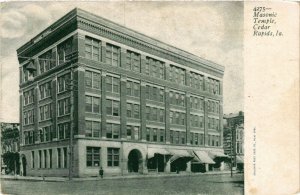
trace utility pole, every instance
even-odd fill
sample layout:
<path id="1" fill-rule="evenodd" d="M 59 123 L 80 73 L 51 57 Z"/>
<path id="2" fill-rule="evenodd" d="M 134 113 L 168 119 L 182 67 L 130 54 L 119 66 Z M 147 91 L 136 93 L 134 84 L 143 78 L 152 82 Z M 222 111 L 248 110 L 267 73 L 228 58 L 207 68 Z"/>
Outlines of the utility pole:
<path id="1" fill-rule="evenodd" d="M 233 129 L 231 126 L 231 153 L 230 151 L 231 155 L 231 158 L 230 156 L 231 162 L 231 177 L 233 177 L 233 139 L 234 141 L 233 136 Z"/>

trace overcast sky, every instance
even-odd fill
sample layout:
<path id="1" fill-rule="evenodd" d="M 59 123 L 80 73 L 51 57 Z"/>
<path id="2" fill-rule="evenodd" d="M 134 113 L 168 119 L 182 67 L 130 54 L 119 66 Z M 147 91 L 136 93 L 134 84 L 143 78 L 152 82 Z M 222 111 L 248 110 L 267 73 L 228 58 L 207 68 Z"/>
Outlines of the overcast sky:
<path id="1" fill-rule="evenodd" d="M 244 99 L 243 98 L 244 85 L 243 64 L 243 2 L 163 2 L 102 2 L 49 2 L 45 3 L 35 2 L 10 2 L 8 3 L 1 3 L 0 20 L 0 38 L 1 88 L 0 120 L 4 122 L 19 122 L 19 74 L 16 50 L 48 26 L 75 7 L 81 8 L 154 38 L 162 41 L 206 59 L 225 66 L 224 84 L 224 113 L 227 114 L 243 110 Z"/>

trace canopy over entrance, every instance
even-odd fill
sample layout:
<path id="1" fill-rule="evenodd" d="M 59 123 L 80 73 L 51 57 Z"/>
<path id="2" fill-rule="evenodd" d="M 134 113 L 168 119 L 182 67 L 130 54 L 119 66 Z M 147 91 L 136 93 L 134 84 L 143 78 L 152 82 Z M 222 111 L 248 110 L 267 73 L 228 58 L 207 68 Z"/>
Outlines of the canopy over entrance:
<path id="1" fill-rule="evenodd" d="M 172 149 L 168 149 L 168 150 L 172 156 L 170 160 L 170 162 L 172 162 L 179 158 L 189 158 L 187 159 L 191 158 L 190 159 L 194 158 L 195 155 L 193 153 L 186 150 L 180 150 Z"/>
<path id="2" fill-rule="evenodd" d="M 236 162 L 241 164 L 244 163 L 244 159 L 243 156 L 236 156 Z"/>
<path id="3" fill-rule="evenodd" d="M 148 159 L 153 158 L 155 154 L 168 155 L 170 155 L 170 151 L 169 153 L 166 149 L 160 148 L 148 148 Z"/>
<path id="4" fill-rule="evenodd" d="M 196 153 L 196 157 L 195 159 L 201 163 L 210 164 L 215 164 L 215 162 L 211 159 L 207 153 L 208 152 L 202 151 L 194 151 L 195 155 Z"/>
<path id="5" fill-rule="evenodd" d="M 224 154 L 223 152 L 219 151 L 211 151 L 210 150 L 209 155 L 212 159 L 219 158 L 217 157 L 222 158 L 229 158 L 229 156 Z"/>

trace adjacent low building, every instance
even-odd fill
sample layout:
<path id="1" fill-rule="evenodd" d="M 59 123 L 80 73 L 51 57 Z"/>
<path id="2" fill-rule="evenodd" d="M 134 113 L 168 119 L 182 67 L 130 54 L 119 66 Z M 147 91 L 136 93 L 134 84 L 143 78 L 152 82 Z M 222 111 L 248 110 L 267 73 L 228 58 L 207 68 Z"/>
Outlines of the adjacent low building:
<path id="1" fill-rule="evenodd" d="M 20 67 L 20 93 L 21 147 L 22 169 L 24 175 L 41 176 L 70 176 L 81 177 L 98 175 L 99 167 L 103 168 L 106 175 L 116 175 L 136 173 L 147 173 L 185 171 L 200 172 L 222 169 L 222 163 L 225 156 L 223 150 L 223 82 L 224 67 L 181 50 L 80 9 L 74 9 L 32 39 L 17 50 Z"/>

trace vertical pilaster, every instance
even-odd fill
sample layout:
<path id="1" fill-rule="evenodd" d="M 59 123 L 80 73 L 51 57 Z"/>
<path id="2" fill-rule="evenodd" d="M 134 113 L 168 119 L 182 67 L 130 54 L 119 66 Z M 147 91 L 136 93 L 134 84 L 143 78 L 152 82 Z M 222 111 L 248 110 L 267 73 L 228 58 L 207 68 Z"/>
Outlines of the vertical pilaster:
<path id="1" fill-rule="evenodd" d="M 74 36 L 73 43 L 75 44 L 73 50 L 74 51 L 78 51 L 78 56 L 81 57 L 85 57 L 85 36 L 81 34 L 78 34 Z"/>
<path id="2" fill-rule="evenodd" d="M 74 98 L 74 104 L 70 106 L 74 106 L 74 111 L 76 111 L 74 114 L 74 119 L 73 123 L 74 125 L 74 129 L 73 131 L 74 135 L 79 135 L 84 136 L 85 134 L 85 69 L 82 67 L 77 67 L 79 68 L 74 69 L 73 78 L 73 97 L 70 98 Z"/>
<path id="3" fill-rule="evenodd" d="M 38 102 L 39 98 L 39 88 L 36 82 L 36 85 L 34 89 L 34 136 L 33 141 L 34 143 L 37 139 L 39 127 L 39 109 L 38 104 L 39 106 Z"/>
<path id="4" fill-rule="evenodd" d="M 167 88 L 165 88 L 165 130 L 166 134 L 165 135 L 165 139 L 167 144 L 170 144 L 170 106 L 169 89 Z"/>
<path id="5" fill-rule="evenodd" d="M 126 109 L 126 76 L 121 75 L 121 82 L 120 86 L 121 86 L 120 92 L 121 90 L 120 97 L 120 107 L 121 115 L 120 119 L 121 125 L 120 124 L 121 130 L 121 139 L 126 139 L 126 126 L 127 122 Z"/>
<path id="6" fill-rule="evenodd" d="M 106 72 L 104 71 L 102 71 L 101 88 L 102 89 L 101 92 L 101 125 L 102 133 L 101 137 L 104 138 L 106 138 Z"/>
<path id="7" fill-rule="evenodd" d="M 55 76 L 51 82 L 51 88 L 52 104 L 51 114 L 52 120 L 52 130 L 51 134 L 52 140 L 57 140 L 58 136 L 57 138 L 57 77 Z"/>
<path id="8" fill-rule="evenodd" d="M 207 98 L 204 98 L 204 145 L 207 146 L 209 145 L 208 140 L 208 109 L 207 104 L 208 106 L 208 102 Z"/>
<path id="9" fill-rule="evenodd" d="M 190 86 L 190 71 L 189 70 L 185 70 L 185 84 L 186 86 Z"/>
<path id="10" fill-rule="evenodd" d="M 127 69 L 126 68 L 126 57 L 127 53 L 126 55 L 126 49 L 122 48 L 121 47 L 120 56 L 120 64 L 121 68 Z"/>
<path id="11" fill-rule="evenodd" d="M 208 77 L 206 76 L 204 76 L 203 81 L 203 91 L 207 91 L 208 85 Z"/>
<path id="12" fill-rule="evenodd" d="M 219 92 L 220 90 L 219 95 L 223 96 L 223 82 L 221 79 L 219 82 Z"/>
<path id="13" fill-rule="evenodd" d="M 220 101 L 219 106 L 219 126 L 220 132 L 219 130 L 220 134 L 220 139 L 219 144 L 220 142 L 220 147 L 223 148 L 223 103 L 224 102 Z"/>
<path id="14" fill-rule="evenodd" d="M 102 41 L 101 42 L 101 61 L 104 63 L 106 63 L 106 42 Z"/>
<path id="15" fill-rule="evenodd" d="M 19 108 L 19 112 L 20 128 L 20 132 L 19 137 L 21 138 L 19 138 L 21 146 L 25 145 L 24 144 L 23 133 L 23 107 L 24 101 L 23 96 L 23 92 L 24 91 L 20 90 L 19 101 L 20 101 Z"/>
<path id="16" fill-rule="evenodd" d="M 186 99 L 185 103 L 186 107 L 186 144 L 189 145 L 190 145 L 190 138 L 191 140 L 190 135 L 190 102 L 189 104 L 190 100 L 190 95 L 188 92 L 186 95 Z"/>
<path id="17" fill-rule="evenodd" d="M 141 73 L 144 73 L 145 74 L 146 58 L 147 57 L 143 54 L 141 54 Z"/>
<path id="18" fill-rule="evenodd" d="M 168 82 L 170 80 L 170 76 L 169 72 L 170 68 L 170 64 L 169 63 L 165 63 L 165 78 Z"/>
<path id="19" fill-rule="evenodd" d="M 146 141 L 146 112 L 145 114 L 146 108 L 146 99 L 145 94 L 146 90 L 146 86 L 145 82 L 141 82 L 140 99 L 141 122 L 141 126 L 140 130 L 141 132 L 141 136 L 140 136 L 142 141 Z"/>
<path id="20" fill-rule="evenodd" d="M 23 68 L 21 67 L 19 67 L 19 84 L 22 84 L 23 80 L 24 82 Z"/>

